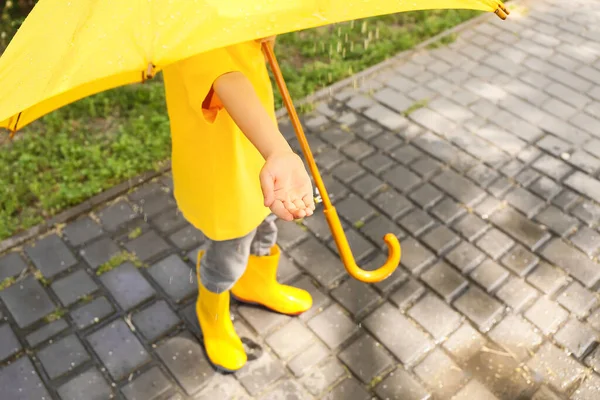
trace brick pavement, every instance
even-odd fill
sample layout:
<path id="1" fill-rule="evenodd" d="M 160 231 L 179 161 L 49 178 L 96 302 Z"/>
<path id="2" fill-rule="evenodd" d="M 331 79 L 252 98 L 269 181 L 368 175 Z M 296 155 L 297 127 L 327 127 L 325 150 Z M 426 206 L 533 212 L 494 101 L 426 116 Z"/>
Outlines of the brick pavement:
<path id="1" fill-rule="evenodd" d="M 171 198 L 171 180 L 167 175 L 27 245 L 0 257 L 0 278 L 6 287 L 0 293 L 0 387 L 3 399 L 262 399 L 374 399 L 600 399 L 600 306 L 597 293 L 600 208 L 600 16 L 597 0 L 538 0 L 504 22 L 494 17 L 465 31 L 449 46 L 420 51 L 350 88 L 342 89 L 305 120 L 310 140 L 340 214 L 344 218 L 354 254 L 364 265 L 379 266 L 385 256 L 381 236 L 390 231 L 402 238 L 403 256 L 398 272 L 384 282 L 370 286 L 349 279 L 335 255 L 335 248 L 321 212 L 300 224 L 281 224 L 280 243 L 285 252 L 279 277 L 312 292 L 316 307 L 298 319 L 247 306 L 233 304 L 236 329 L 253 347 L 253 359 L 242 371 L 225 377 L 214 372 L 202 352 L 194 310 L 195 284 L 192 268 L 203 237 L 183 220 Z M 284 123 L 282 127 L 296 146 L 291 129 Z"/>

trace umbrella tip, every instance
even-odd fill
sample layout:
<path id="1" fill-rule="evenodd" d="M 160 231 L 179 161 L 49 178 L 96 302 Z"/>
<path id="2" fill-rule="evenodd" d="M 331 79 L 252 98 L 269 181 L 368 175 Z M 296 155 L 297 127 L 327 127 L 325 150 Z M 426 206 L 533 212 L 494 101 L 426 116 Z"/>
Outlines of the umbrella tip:
<path id="1" fill-rule="evenodd" d="M 506 10 L 504 10 L 500 7 L 496 9 L 495 12 L 496 15 L 503 20 L 506 20 L 508 13 L 508 11 Z"/>
<path id="2" fill-rule="evenodd" d="M 155 74 L 155 65 L 151 63 L 148 63 L 148 65 L 146 71 L 142 71 L 142 83 L 144 83 L 148 80 L 153 78 Z"/>

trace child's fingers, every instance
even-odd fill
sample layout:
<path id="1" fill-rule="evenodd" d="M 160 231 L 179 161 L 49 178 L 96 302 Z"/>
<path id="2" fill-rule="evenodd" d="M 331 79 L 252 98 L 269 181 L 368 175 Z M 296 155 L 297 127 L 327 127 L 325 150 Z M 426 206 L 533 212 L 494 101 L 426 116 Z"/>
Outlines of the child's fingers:
<path id="1" fill-rule="evenodd" d="M 315 208 L 314 198 L 311 195 L 307 195 L 303 197 L 304 207 L 311 210 L 314 210 Z"/>
<path id="2" fill-rule="evenodd" d="M 278 200 L 277 200 L 272 203 L 272 204 L 270 208 L 273 213 L 279 218 L 289 222 L 293 220 L 294 219 L 294 215 L 288 211 L 282 202 Z"/>
<path id="3" fill-rule="evenodd" d="M 261 189 L 263 194 L 264 200 L 264 205 L 270 208 L 275 200 L 274 179 L 272 175 L 268 173 L 260 173 L 260 179 Z"/>
<path id="4" fill-rule="evenodd" d="M 296 208 L 296 209 L 301 210 L 305 208 L 307 208 L 306 207 L 303 201 L 299 199 L 295 199 L 293 202 L 293 203 Z"/>

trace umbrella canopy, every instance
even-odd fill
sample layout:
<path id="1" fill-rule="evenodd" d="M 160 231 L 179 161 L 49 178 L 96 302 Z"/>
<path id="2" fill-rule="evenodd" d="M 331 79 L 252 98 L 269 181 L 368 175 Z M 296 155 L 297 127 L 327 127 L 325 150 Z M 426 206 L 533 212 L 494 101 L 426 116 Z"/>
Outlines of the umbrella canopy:
<path id="1" fill-rule="evenodd" d="M 504 19 L 508 12 L 499 0 L 225 0 L 40 0 L 26 19 L 0 59 L 0 127 L 14 132 L 53 110 L 90 95 L 127 84 L 143 82 L 168 65 L 202 52 L 254 39 L 346 21 L 374 16 L 415 10 L 436 9 L 470 9 L 494 12 Z"/>

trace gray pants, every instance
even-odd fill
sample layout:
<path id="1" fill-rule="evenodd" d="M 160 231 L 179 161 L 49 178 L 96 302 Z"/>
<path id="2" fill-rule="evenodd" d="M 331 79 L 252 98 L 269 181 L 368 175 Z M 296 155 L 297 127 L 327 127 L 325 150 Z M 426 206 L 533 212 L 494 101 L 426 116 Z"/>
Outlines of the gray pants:
<path id="1" fill-rule="evenodd" d="M 247 265 L 250 254 L 258 256 L 266 256 L 270 254 L 272 247 L 276 244 L 277 236 L 276 216 L 271 214 L 254 230 L 249 234 L 243 237 L 224 241 L 209 241 L 206 251 L 200 261 L 200 278 L 204 287 L 213 293 L 221 293 L 230 289 L 244 273 Z"/>

